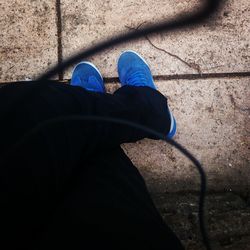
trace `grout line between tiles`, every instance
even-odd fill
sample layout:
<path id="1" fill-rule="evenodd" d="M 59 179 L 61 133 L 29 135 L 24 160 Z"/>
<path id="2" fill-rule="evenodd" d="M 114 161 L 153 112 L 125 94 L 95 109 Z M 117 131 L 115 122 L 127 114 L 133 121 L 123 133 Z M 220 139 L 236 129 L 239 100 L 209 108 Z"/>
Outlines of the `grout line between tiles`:
<path id="1" fill-rule="evenodd" d="M 57 48 L 58 64 L 61 65 L 63 60 L 63 56 L 62 41 L 62 23 L 61 6 L 61 0 L 56 0 L 56 14 L 57 32 Z M 62 81 L 64 78 L 64 72 L 62 71 L 58 73 L 58 77 L 59 81 Z"/>

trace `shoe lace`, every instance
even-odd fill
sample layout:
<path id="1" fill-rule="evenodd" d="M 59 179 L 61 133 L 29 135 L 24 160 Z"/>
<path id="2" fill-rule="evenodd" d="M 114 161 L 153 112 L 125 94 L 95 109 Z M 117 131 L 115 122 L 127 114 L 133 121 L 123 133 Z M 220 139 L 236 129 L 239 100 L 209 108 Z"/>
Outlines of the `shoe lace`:
<path id="1" fill-rule="evenodd" d="M 88 77 L 88 83 L 91 85 L 96 85 L 98 82 L 97 78 L 95 76 L 92 76 Z"/>
<path id="2" fill-rule="evenodd" d="M 128 77 L 127 80 L 128 83 L 134 86 L 143 86 L 148 83 L 146 82 L 148 81 L 146 75 L 143 71 L 139 70 L 138 70 L 131 72 Z"/>

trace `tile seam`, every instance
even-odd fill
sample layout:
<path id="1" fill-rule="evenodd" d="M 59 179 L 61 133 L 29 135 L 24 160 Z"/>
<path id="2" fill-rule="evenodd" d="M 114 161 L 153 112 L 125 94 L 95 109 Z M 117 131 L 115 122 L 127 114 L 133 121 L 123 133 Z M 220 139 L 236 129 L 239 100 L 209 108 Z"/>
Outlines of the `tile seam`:
<path id="1" fill-rule="evenodd" d="M 63 60 L 63 56 L 62 39 L 62 23 L 61 6 L 61 0 L 56 0 L 56 17 L 57 35 L 57 56 L 58 64 L 61 65 Z M 64 78 L 64 73 L 65 72 L 62 71 L 58 72 L 58 77 L 59 81 L 62 81 Z"/>

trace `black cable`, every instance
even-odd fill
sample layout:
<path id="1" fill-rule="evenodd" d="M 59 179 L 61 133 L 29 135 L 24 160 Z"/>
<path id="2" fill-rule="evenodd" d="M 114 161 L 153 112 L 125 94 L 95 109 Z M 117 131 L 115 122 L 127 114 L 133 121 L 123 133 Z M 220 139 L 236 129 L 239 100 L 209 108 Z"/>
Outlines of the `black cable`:
<path id="1" fill-rule="evenodd" d="M 89 48 L 70 57 L 58 65 L 54 67 L 38 78 L 39 81 L 51 78 L 59 72 L 61 72 L 67 68 L 71 65 L 87 57 L 92 56 L 97 53 L 104 50 L 116 45 L 124 43 L 144 37 L 150 34 L 156 35 L 157 33 L 171 31 L 178 30 L 194 26 L 200 24 L 204 21 L 209 17 L 218 9 L 221 2 L 220 0 L 206 0 L 202 6 L 196 8 L 201 10 L 199 11 L 194 11 L 195 13 L 191 15 L 184 15 L 180 16 L 180 18 L 167 21 L 160 22 L 156 24 L 152 25 L 146 26 L 146 24 L 144 28 L 128 32 L 126 30 L 125 34 L 121 34 L 118 36 L 109 38 L 109 39 Z"/>
<path id="2" fill-rule="evenodd" d="M 89 121 L 98 122 L 108 122 L 123 125 L 129 126 L 133 128 L 141 130 L 158 138 L 164 141 L 173 146 L 177 149 L 193 163 L 196 167 L 200 175 L 200 185 L 199 208 L 198 215 L 199 221 L 199 225 L 203 242 L 207 249 L 210 250 L 211 248 L 206 227 L 204 210 L 205 202 L 206 188 L 207 184 L 206 175 L 204 171 L 200 162 L 186 149 L 181 145 L 172 139 L 166 138 L 166 136 L 152 129 L 142 125 L 126 120 L 117 118 L 107 117 L 94 116 L 74 115 L 69 116 L 64 116 L 58 117 L 43 121 L 36 126 L 30 130 L 5 153 L 1 159 L 10 157 L 12 152 L 16 150 L 29 140 L 32 136 L 36 134 L 43 129 L 47 127 L 47 128 L 59 123 L 70 122 L 91 122 Z"/>
<path id="3" fill-rule="evenodd" d="M 59 72 L 61 72 L 71 65 L 79 61 L 84 58 L 91 56 L 101 51 L 116 45 L 141 38 L 150 34 L 156 34 L 162 32 L 178 30 L 200 24 L 213 14 L 219 7 L 221 1 L 217 0 L 206 0 L 203 6 L 200 7 L 200 11 L 196 11 L 191 15 L 182 16 L 178 19 L 168 21 L 160 22 L 158 24 L 147 26 L 142 29 L 133 31 L 111 38 L 85 50 L 71 57 L 48 71 L 39 77 L 37 81 L 43 81 L 50 78 Z M 130 126 L 134 128 L 143 130 L 167 142 L 176 148 L 190 160 L 194 163 L 200 175 L 201 181 L 200 186 L 199 213 L 198 211 L 200 229 L 204 245 L 210 250 L 211 248 L 206 229 L 204 217 L 204 209 L 206 189 L 206 175 L 199 161 L 187 150 L 182 146 L 173 140 L 165 138 L 165 136 L 151 129 L 141 125 L 125 120 L 107 117 L 85 116 L 66 116 L 64 117 L 60 117 L 44 121 L 39 124 L 24 135 L 11 149 L 12 150 L 16 149 L 45 127 L 53 126 L 55 124 L 63 122 L 82 121 L 87 122 L 91 121 L 100 122 L 110 122 Z M 7 156 L 13 151 L 9 151 L 5 156 Z"/>

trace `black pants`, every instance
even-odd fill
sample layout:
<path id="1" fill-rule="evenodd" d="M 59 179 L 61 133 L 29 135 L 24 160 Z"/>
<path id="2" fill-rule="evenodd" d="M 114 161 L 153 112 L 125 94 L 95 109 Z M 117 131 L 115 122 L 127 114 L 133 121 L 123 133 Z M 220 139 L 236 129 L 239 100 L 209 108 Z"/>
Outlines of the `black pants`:
<path id="1" fill-rule="evenodd" d="M 112 249 L 182 249 L 180 242 L 174 234 L 163 221 L 155 207 L 150 197 L 143 179 L 138 171 L 120 148 L 120 144 L 126 142 L 133 142 L 146 137 L 154 138 L 145 132 L 123 125 L 100 122 L 76 121 L 66 121 L 44 127 L 29 137 L 23 140 L 23 136 L 38 124 L 52 118 L 71 115 L 98 115 L 126 119 L 149 127 L 167 135 L 170 128 L 170 121 L 166 98 L 158 92 L 147 87 L 121 87 L 114 95 L 89 92 L 79 87 L 74 87 L 63 84 L 48 82 L 39 83 L 27 83 L 11 84 L 0 89 L 0 115 L 1 119 L 0 130 L 1 139 L 0 148 L 0 166 L 1 218 L 2 244 L 8 243 L 9 248 L 28 249 L 58 249 L 63 247 L 69 249 L 93 249 L 97 247 Z M 16 144 L 21 139 L 22 143 Z"/>

